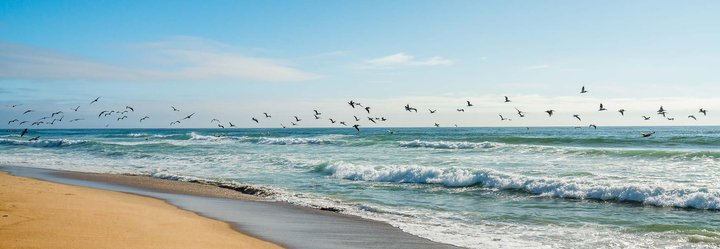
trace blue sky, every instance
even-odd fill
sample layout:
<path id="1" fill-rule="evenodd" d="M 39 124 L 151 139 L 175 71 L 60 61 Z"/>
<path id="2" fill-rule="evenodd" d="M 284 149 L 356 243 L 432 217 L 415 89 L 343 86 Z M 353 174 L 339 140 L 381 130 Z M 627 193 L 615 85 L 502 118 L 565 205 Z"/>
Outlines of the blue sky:
<path id="1" fill-rule="evenodd" d="M 78 123 L 62 123 L 53 127 L 167 127 L 170 121 L 193 112 L 199 113 L 180 127 L 210 127 L 209 119 L 216 118 L 245 127 L 278 127 L 280 123 L 288 124 L 294 115 L 306 118 L 302 126 L 330 126 L 327 117 L 351 122 L 353 115 L 368 116 L 344 103 L 352 99 L 374 107 L 372 116 L 387 116 L 390 120 L 382 126 L 429 126 L 433 125 L 490 126 L 581 125 L 596 123 L 600 125 L 716 125 L 720 120 L 711 113 L 720 109 L 720 76 L 717 72 L 720 56 L 720 1 L 265 1 L 3 1 L 0 10 L 0 119 L 35 119 L 62 109 L 69 118 L 84 118 Z M 138 111 L 121 121 L 95 117 L 102 110 L 118 110 L 129 104 Z M 653 113 L 662 104 L 676 120 L 670 122 Z M 703 107 L 711 114 L 695 121 L 686 117 Z M 274 117 L 255 125 L 249 118 L 262 116 L 262 112 L 272 113 Z M 401 109 L 407 102 L 424 112 L 415 116 Z M 327 113 L 323 120 L 311 120 L 313 108 Z M 476 105 L 459 114 L 455 109 L 463 107 L 465 100 L 472 100 Z M 514 106 L 529 113 L 525 119 L 516 118 Z M 610 112 L 596 112 L 600 101 L 610 108 Z M 557 115 L 549 119 L 542 111 L 556 109 Z M 586 85 L 591 93 L 579 95 L 579 87 Z M 498 120 L 498 114 L 515 118 L 510 122 Z M 141 125 L 136 121 L 145 114 L 152 117 Z M 100 103 L 86 106 L 96 96 L 102 96 Z M 616 109 L 628 109 L 628 116 L 620 117 Z M 582 114 L 586 121 L 576 121 L 571 114 Z M 171 112 L 169 105 L 181 107 L 181 113 Z M 81 104 L 80 112 L 66 111 Z M 0 121 L 0 127 L 18 127 Z M 432 116 L 425 109 L 440 109 Z M 507 94 L 514 102 L 501 102 Z M 38 112 L 21 115 L 28 108 Z M 654 116 L 646 122 L 641 115 Z M 6 105 L 23 104 L 15 109 Z"/>

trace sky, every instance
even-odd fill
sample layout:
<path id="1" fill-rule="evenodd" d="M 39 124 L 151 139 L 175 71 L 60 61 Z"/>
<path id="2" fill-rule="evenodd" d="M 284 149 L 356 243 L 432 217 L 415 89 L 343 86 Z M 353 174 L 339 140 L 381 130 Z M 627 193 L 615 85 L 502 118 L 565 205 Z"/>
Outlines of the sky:
<path id="1" fill-rule="evenodd" d="M 65 120 L 38 128 L 154 127 L 169 128 L 172 121 L 197 113 L 174 128 L 216 127 L 213 118 L 242 127 L 289 127 L 294 115 L 302 119 L 299 127 L 335 127 L 328 118 L 368 127 L 379 126 L 393 127 L 458 126 L 537 126 L 694 125 L 717 125 L 720 120 L 720 72 L 720 1 L 296 1 L 0 1 L 0 128 L 21 128 L 15 120 L 32 122 L 61 110 Z M 127 105 L 136 110 L 121 115 L 97 117 L 102 110 L 124 110 Z M 371 107 L 371 113 L 348 106 L 350 99 Z M 366 117 L 386 117 L 389 121 L 372 124 Z M 672 121 L 654 113 L 663 105 Z M 418 113 L 403 111 L 406 103 L 418 109 Z M 527 113 L 525 118 L 518 117 L 515 107 Z M 323 113 L 317 121 L 313 116 L 313 109 Z M 700 108 L 708 109 L 707 117 L 697 112 Z M 597 111 L 601 102 L 609 111 Z M 552 118 L 543 111 L 556 110 Z M 501 121 L 498 115 L 509 117 L 511 121 Z M 625 116 L 618 114 L 617 109 L 626 109 Z M 582 85 L 590 92 L 580 94 Z M 263 112 L 269 113 L 273 118 L 264 118 Z M 571 117 L 578 113 L 583 121 Z M 363 119 L 356 123 L 352 115 Z M 99 96 L 99 102 L 88 104 Z M 428 109 L 439 110 L 431 115 Z M 466 106 L 467 99 L 475 105 Z"/>

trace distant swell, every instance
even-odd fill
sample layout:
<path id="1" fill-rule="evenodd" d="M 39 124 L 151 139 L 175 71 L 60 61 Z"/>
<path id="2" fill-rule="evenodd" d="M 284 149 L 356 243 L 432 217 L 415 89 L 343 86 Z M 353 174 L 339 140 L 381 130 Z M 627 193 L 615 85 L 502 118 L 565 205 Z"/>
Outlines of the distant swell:
<path id="1" fill-rule="evenodd" d="M 667 189 L 660 187 L 641 186 L 628 183 L 620 186 L 608 186 L 594 183 L 569 181 L 558 179 L 549 179 L 514 176 L 489 171 L 454 168 L 443 169 L 417 166 L 387 167 L 373 167 L 361 166 L 345 163 L 336 163 L 320 166 L 317 170 L 332 177 L 357 181 L 389 182 L 404 183 L 439 184 L 449 187 L 463 187 L 476 185 L 497 190 L 517 190 L 544 197 L 580 199 L 589 199 L 606 201 L 633 202 L 656 206 L 702 209 L 720 209 L 720 194 L 717 190 L 699 189 Z"/>
<path id="2" fill-rule="evenodd" d="M 92 143 L 92 141 L 82 140 L 76 140 L 56 139 L 40 140 L 34 141 L 11 139 L 0 139 L 0 144 L 5 145 L 18 145 L 34 147 L 56 147 L 85 144 L 88 143 Z"/>
<path id="3" fill-rule="evenodd" d="M 415 140 L 413 141 L 408 141 L 400 142 L 400 147 L 419 148 L 424 148 L 447 149 L 467 149 L 488 148 L 492 148 L 498 146 L 498 143 L 487 142 L 477 143 L 473 142 L 457 141 L 427 141 Z"/>

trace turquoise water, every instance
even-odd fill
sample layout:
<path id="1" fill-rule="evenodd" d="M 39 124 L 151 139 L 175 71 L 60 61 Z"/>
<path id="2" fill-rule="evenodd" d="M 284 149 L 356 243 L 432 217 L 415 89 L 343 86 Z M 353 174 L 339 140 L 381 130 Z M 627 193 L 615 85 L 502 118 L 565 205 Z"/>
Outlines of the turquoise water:
<path id="1" fill-rule="evenodd" d="M 654 127 L 655 135 L 644 139 L 639 133 L 650 130 L 630 127 L 603 127 L 598 129 L 548 128 L 424 128 L 378 129 L 364 129 L 358 134 L 352 129 L 159 129 L 31 130 L 30 137 L 41 136 L 40 142 L 30 142 L 16 132 L 0 132 L 0 164 L 93 172 L 131 173 L 183 180 L 198 179 L 263 186 L 273 191 L 268 198 L 313 207 L 336 207 L 349 214 L 387 222 L 408 232 L 437 241 L 472 248 L 500 247 L 595 248 L 655 248 L 659 247 L 720 248 L 720 127 Z"/>

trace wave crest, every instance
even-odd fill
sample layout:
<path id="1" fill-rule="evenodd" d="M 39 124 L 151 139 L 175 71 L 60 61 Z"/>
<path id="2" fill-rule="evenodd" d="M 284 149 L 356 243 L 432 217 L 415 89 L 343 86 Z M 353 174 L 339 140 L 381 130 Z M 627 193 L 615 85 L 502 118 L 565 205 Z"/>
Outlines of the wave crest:
<path id="1" fill-rule="evenodd" d="M 449 187 L 464 187 L 477 185 L 487 188 L 499 190 L 518 190 L 542 197 L 597 200 L 606 201 L 632 202 L 655 206 L 703 209 L 720 209 L 720 192 L 716 190 L 700 189 L 668 189 L 660 187 L 627 184 L 616 186 L 587 182 L 571 181 L 560 179 L 533 178 L 521 176 L 515 176 L 487 170 L 476 170 L 461 168 L 436 168 L 417 166 L 373 167 L 361 166 L 340 162 L 320 166 L 319 171 L 335 178 L 359 181 L 406 183 L 439 184 Z"/>
<path id="2" fill-rule="evenodd" d="M 424 148 L 447 149 L 466 149 L 489 148 L 493 148 L 498 146 L 500 144 L 489 142 L 481 142 L 481 143 L 461 141 L 430 141 L 414 140 L 412 141 L 404 141 L 400 142 L 400 147 L 419 148 Z"/>

